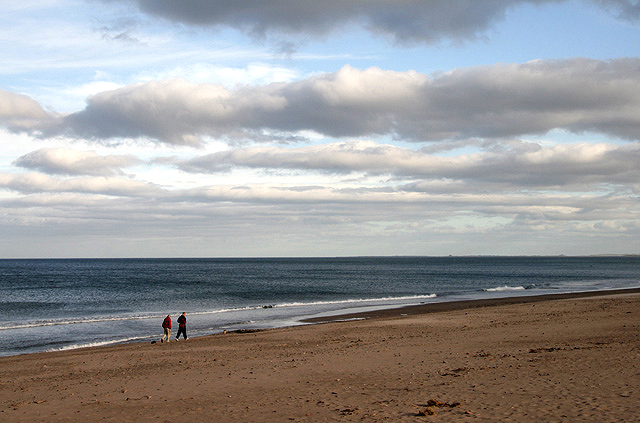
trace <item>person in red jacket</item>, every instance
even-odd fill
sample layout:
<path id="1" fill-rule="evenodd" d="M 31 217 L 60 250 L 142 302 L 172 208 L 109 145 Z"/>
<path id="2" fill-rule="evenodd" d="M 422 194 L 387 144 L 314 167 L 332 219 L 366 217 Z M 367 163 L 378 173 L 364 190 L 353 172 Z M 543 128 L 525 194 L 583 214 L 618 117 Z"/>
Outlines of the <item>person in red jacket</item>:
<path id="1" fill-rule="evenodd" d="M 185 312 L 183 312 L 181 316 L 178 317 L 177 322 L 179 323 L 179 327 L 178 332 L 176 337 L 176 341 L 178 341 L 181 333 L 183 336 L 185 341 L 187 339 L 186 326 L 186 319 Z"/>
<path id="2" fill-rule="evenodd" d="M 172 324 L 171 320 L 171 316 L 167 315 L 162 324 L 163 330 L 164 330 L 164 334 L 162 338 L 161 337 L 161 342 L 164 342 L 165 338 L 170 343 L 171 329 Z"/>

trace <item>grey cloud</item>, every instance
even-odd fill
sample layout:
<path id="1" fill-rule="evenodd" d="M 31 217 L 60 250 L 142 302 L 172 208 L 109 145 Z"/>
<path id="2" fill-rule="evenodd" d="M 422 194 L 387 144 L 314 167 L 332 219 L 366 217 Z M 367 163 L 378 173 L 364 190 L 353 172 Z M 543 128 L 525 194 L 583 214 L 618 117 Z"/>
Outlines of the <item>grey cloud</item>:
<path id="1" fill-rule="evenodd" d="M 392 146 L 379 146 L 373 143 L 365 142 L 350 142 L 295 148 L 261 147 L 239 149 L 219 152 L 185 161 L 178 166 L 182 169 L 191 172 L 210 173 L 227 171 L 235 167 L 242 167 L 272 169 L 287 169 L 314 170 L 344 173 L 356 171 L 366 171 L 374 173 L 383 173 L 389 171 L 393 157 L 393 151 L 403 150 Z"/>
<path id="2" fill-rule="evenodd" d="M 274 255 L 273 240 L 285 234 L 287 247 L 292 243 L 305 253 L 320 254 L 349 254 L 350 249 L 341 250 L 340 245 L 364 244 L 380 250 L 366 250 L 366 254 L 391 254 L 385 247 L 389 242 L 416 243 L 407 250 L 393 251 L 398 254 L 415 254 L 416 248 L 423 248 L 425 238 L 443 242 L 429 254 L 442 254 L 447 244 L 466 245 L 473 234 L 479 234 L 478 243 L 512 236 L 514 243 L 526 236 L 528 242 L 537 236 L 544 245 L 557 249 L 557 239 L 570 231 L 574 235 L 567 246 L 572 253 L 594 253 L 590 244 L 595 226 L 607 227 L 598 233 L 599 252 L 610 252 L 612 248 L 634 249 L 640 227 L 637 222 L 638 202 L 633 196 L 536 190 L 488 192 L 481 182 L 472 190 L 455 187 L 455 193 L 447 192 L 447 181 L 431 181 L 431 185 L 441 183 L 441 190 L 421 189 L 411 191 L 387 184 L 339 188 L 319 185 L 312 186 L 284 185 L 207 186 L 191 189 L 165 189 L 149 184 L 121 178 L 54 178 L 40 174 L 0 174 L 0 188 L 27 194 L 0 200 L 0 231 L 12 246 L 13 255 L 25 233 L 30 232 L 48 246 L 68 245 L 77 257 L 98 245 L 110 248 L 112 256 L 133 255 L 145 252 L 173 254 L 188 251 L 188 255 Z M 86 245 L 76 250 L 79 234 L 90 239 Z M 308 250 L 309 246 L 326 245 L 326 250 Z M 483 221 L 481 225 L 469 225 L 476 219 Z M 51 254 L 51 250 L 44 249 L 37 254 Z M 539 248 L 527 253 L 539 253 Z"/>
<path id="3" fill-rule="evenodd" d="M 349 224 L 385 226 L 403 222 L 412 222 L 433 228 L 437 221 L 445 222 L 458 216 L 475 216 L 485 218 L 499 218 L 506 222 L 520 222 L 524 225 L 566 225 L 570 223 L 583 225 L 602 224 L 612 219 L 619 225 L 630 225 L 637 220 L 638 203 L 631 198 L 612 195 L 583 195 L 551 193 L 488 193 L 480 191 L 447 195 L 405 192 L 389 189 L 338 190 L 319 186 L 304 190 L 261 187 L 248 187 L 240 191 L 232 187 L 205 187 L 174 192 L 131 181 L 112 179 L 99 182 L 94 178 L 59 181 L 37 175 L 0 175 L 0 186 L 12 186 L 33 194 L 24 198 L 0 201 L 0 209 L 8 215 L 13 215 L 12 209 L 27 210 L 29 215 L 69 222 L 108 219 L 128 227 L 133 221 L 135 226 L 149 227 L 149 214 L 154 216 L 152 228 L 167 227 L 178 233 L 192 229 L 201 231 L 215 221 L 215 231 L 229 231 L 230 235 L 249 235 L 254 231 L 260 231 L 267 227 L 289 228 L 303 221 L 308 224 L 323 223 L 322 230 L 330 230 L 326 217 Z M 68 208 L 73 205 L 74 215 L 69 215 Z M 294 206 L 307 204 L 304 210 Z M 21 220 L 28 216 L 15 216 Z M 191 227 L 194 220 L 200 223 Z"/>
<path id="4" fill-rule="evenodd" d="M 608 62 L 585 59 L 560 61 L 538 61 L 522 64 L 502 64 L 454 70 L 431 79 L 417 72 L 393 72 L 374 68 L 360 70 L 347 66 L 336 72 L 289 83 L 281 83 L 231 90 L 215 85 L 192 84 L 181 80 L 170 80 L 127 87 L 90 97 L 86 110 L 68 116 L 65 123 L 76 136 L 103 139 L 115 137 L 151 137 L 169 143 L 197 145 L 203 136 L 251 138 L 271 131 L 287 133 L 309 130 L 333 137 L 392 135 L 409 140 L 422 141 L 475 137 L 499 138 L 542 133 L 558 128 L 576 132 L 593 131 L 632 140 L 640 140 L 640 59 L 621 59 Z"/>
<path id="5" fill-rule="evenodd" d="M 348 206 L 320 201 L 312 207 L 292 207 L 286 204 L 165 202 L 109 197 L 54 199 L 44 195 L 33 195 L 13 201 L 0 200 L 0 211 L 5 217 L 0 223 L 5 257 L 50 257 L 52 252 L 71 257 L 78 257 L 98 249 L 100 255 L 116 257 L 149 255 L 153 257 L 164 256 L 258 256 L 302 254 L 331 256 L 360 254 L 375 255 L 406 254 L 479 254 L 470 245 L 484 245 L 485 253 L 512 254 L 514 250 L 521 254 L 560 253 L 582 254 L 605 253 L 613 251 L 636 251 L 640 228 L 637 222 L 638 203 L 625 204 L 606 198 L 591 198 L 591 205 L 610 211 L 618 220 L 613 221 L 607 216 L 585 215 L 578 209 L 572 213 L 541 213 L 527 213 L 525 206 L 509 207 L 513 201 L 507 197 L 492 198 L 496 207 L 503 206 L 501 214 L 487 207 L 482 209 L 478 203 L 484 196 L 469 197 L 462 201 L 404 202 L 353 203 Z M 486 225 L 461 225 L 455 218 L 461 215 L 488 220 Z M 28 234 L 40 241 L 26 249 L 21 241 Z M 531 211 L 539 199 L 531 199 Z M 614 213 L 618 210 L 627 210 L 627 215 Z M 602 225 L 606 229 L 594 231 Z M 558 196 L 555 201 L 566 201 Z"/>
<path id="6" fill-rule="evenodd" d="M 574 132 L 595 131 L 629 139 L 640 139 L 639 122 L 636 118 L 640 109 L 640 59 L 620 59 L 607 62 L 585 59 L 572 59 L 559 61 L 534 61 L 519 65 L 510 64 L 459 69 L 449 72 L 434 80 L 426 99 L 428 112 L 420 126 L 417 119 L 406 127 L 417 131 L 416 136 L 430 133 L 456 137 L 474 136 L 495 137 L 505 137 L 525 134 L 544 133 L 553 128 L 562 128 Z"/>
<path id="7" fill-rule="evenodd" d="M 220 122 L 222 116 L 215 109 L 223 109 L 218 104 L 229 96 L 224 88 L 211 86 L 201 87 L 182 80 L 166 81 L 135 85 L 97 94 L 88 98 L 86 110 L 66 116 L 66 126 L 65 131 L 69 134 L 94 139 L 149 137 L 177 144 L 195 145 L 200 142 L 190 132 L 206 130 L 207 122 L 201 119 L 201 115 L 207 115 L 210 122 Z M 203 95 L 198 95 L 199 88 L 208 98 L 202 99 Z"/>
<path id="8" fill-rule="evenodd" d="M 357 137 L 386 135 L 417 142 L 451 139 L 516 137 L 528 134 L 543 134 L 556 128 L 578 133 L 592 131 L 629 140 L 640 140 L 640 58 L 603 61 L 579 58 L 559 61 L 535 61 L 522 64 L 501 64 L 458 69 L 432 77 L 412 71 L 398 72 L 372 68 L 362 70 L 346 66 L 333 73 L 319 75 L 293 82 L 229 89 L 215 84 L 197 84 L 177 79 L 133 85 L 89 97 L 86 109 L 66 116 L 54 127 L 50 116 L 28 98 L 5 93 L 3 99 L 19 98 L 24 105 L 22 109 L 6 107 L 0 111 L 0 116 L 10 129 L 38 129 L 46 135 L 63 135 L 100 141 L 122 138 L 145 138 L 173 144 L 198 146 L 207 137 L 243 141 L 269 138 L 281 140 L 299 136 L 302 131 L 312 131 L 327 137 Z M 27 117 L 31 120 L 16 127 L 16 122 Z"/>
<path id="9" fill-rule="evenodd" d="M 61 179 L 55 178 L 39 173 L 17 174 L 4 174 L 0 173 L 0 188 L 11 190 L 24 193 L 73 193 L 96 194 L 115 196 L 152 196 L 156 195 L 161 191 L 155 185 L 123 178 L 94 177 Z"/>
<path id="10" fill-rule="evenodd" d="M 459 190 L 461 181 L 484 186 L 486 190 L 493 185 L 508 190 L 550 187 L 561 190 L 583 189 L 604 184 L 629 185 L 640 179 L 640 146 L 636 143 L 623 146 L 604 144 L 584 144 L 543 147 L 535 143 L 509 142 L 504 148 L 489 152 L 444 157 L 434 156 L 421 152 L 389 145 L 379 145 L 372 142 L 359 141 L 294 148 L 261 147 L 230 150 L 195 158 L 179 164 L 184 171 L 206 173 L 222 172 L 238 167 L 265 169 L 291 169 L 338 173 L 362 172 L 373 175 L 387 174 L 399 179 L 449 180 L 446 185 L 449 190 Z M 442 190 L 444 184 L 430 182 L 407 188 L 417 191 L 420 185 L 428 190 Z"/>
<path id="11" fill-rule="evenodd" d="M 16 132 L 29 132 L 33 133 L 45 130 L 49 127 L 55 124 L 56 118 L 55 116 L 47 112 L 34 100 L 27 96 L 0 89 L 0 124 L 10 130 Z"/>
<path id="12" fill-rule="evenodd" d="M 121 169 L 140 163 L 140 160 L 130 155 L 110 155 L 100 156 L 94 152 L 78 151 L 61 148 L 45 148 L 27 154 L 17 159 L 14 164 L 21 167 L 29 169 L 36 170 L 49 174 L 74 175 L 111 176 L 125 174 Z"/>
<path id="13" fill-rule="evenodd" d="M 261 207 L 268 204 L 282 208 L 297 216 L 301 210 L 291 209 L 291 205 L 306 203 L 320 209 L 334 209 L 333 214 L 347 205 L 357 207 L 378 204 L 382 209 L 377 211 L 371 210 L 365 214 L 379 215 L 383 208 L 391 215 L 399 209 L 415 207 L 415 213 L 426 213 L 425 205 L 434 206 L 429 210 L 430 216 L 445 216 L 453 211 L 465 213 L 469 211 L 506 216 L 525 213 L 536 214 L 547 212 L 561 213 L 564 217 L 589 210 L 593 219 L 603 219 L 607 216 L 601 211 L 618 209 L 616 219 L 629 219 L 634 216 L 637 202 L 627 196 L 586 194 L 582 196 L 571 193 L 566 194 L 542 192 L 533 195 L 529 192 L 461 192 L 454 195 L 443 195 L 386 186 L 349 188 L 337 188 L 319 185 L 303 187 L 297 186 L 214 186 L 177 190 L 167 190 L 151 184 L 123 178 L 79 178 L 61 179 L 35 173 L 25 174 L 0 174 L 0 187 L 24 193 L 35 194 L 31 198 L 40 199 L 42 206 L 70 201 L 81 205 L 86 201 L 88 206 L 104 196 L 116 197 L 114 205 L 147 214 L 150 201 L 156 207 L 168 210 L 187 207 L 206 213 L 207 204 L 228 208 L 229 213 L 234 213 L 235 207 Z M 13 201 L 20 201 L 23 206 L 27 198 L 20 200 L 4 200 L 0 203 L 6 205 Z M 359 211 L 350 211 L 354 216 L 363 213 Z M 129 206 L 124 207 L 120 201 L 126 201 Z"/>
<path id="14" fill-rule="evenodd" d="M 264 148 L 242 149 L 201 157 L 183 164 L 184 168 L 194 167 L 201 171 L 216 170 L 221 166 L 284 169 L 316 170 L 322 172 L 357 172 L 391 175 L 391 179 L 384 177 L 369 180 L 366 185 L 345 183 L 335 186 L 270 184 L 205 186 L 187 189 L 167 189 L 133 179 L 113 177 L 58 178 L 39 173 L 16 174 L 0 173 L 0 188 L 26 194 L 40 193 L 91 194 L 143 199 L 147 201 L 152 198 L 160 204 L 184 203 L 192 205 L 214 203 L 291 205 L 296 204 L 364 204 L 429 205 L 441 208 L 469 208 L 498 216 L 547 213 L 569 216 L 592 207 L 595 216 L 603 208 L 610 211 L 611 206 L 599 201 L 598 208 L 593 205 L 593 192 L 605 193 L 612 202 L 617 194 L 632 191 L 640 178 L 640 145 L 585 144 L 542 147 L 532 143 L 510 143 L 511 147 L 499 152 L 469 154 L 446 157 L 435 157 L 418 151 L 368 142 L 351 142 L 293 149 Z M 33 168 L 60 166 L 65 160 L 48 158 L 46 150 L 32 155 Z M 109 169 L 127 158 L 115 158 L 115 162 L 90 154 L 82 153 L 74 157 L 84 155 L 98 167 Z M 615 202 L 627 201 L 628 209 L 620 208 L 620 219 L 627 218 L 635 206 L 629 206 L 629 197 L 625 194 L 626 199 L 620 196 Z M 81 158 L 63 166 L 74 169 Z"/>
<path id="15" fill-rule="evenodd" d="M 274 33 L 324 35 L 348 25 L 365 27 L 374 33 L 386 35 L 397 41 L 435 42 L 443 38 L 466 39 L 487 28 L 494 22 L 504 17 L 505 10 L 511 5 L 524 2 L 521 0 L 494 0 L 479 2 L 471 0 L 440 0 L 427 2 L 420 0 L 404 1 L 400 7 L 396 1 L 380 0 L 352 0 L 347 2 L 336 0 L 319 1 L 309 0 L 279 0 L 266 2 L 257 0 L 239 2 L 199 0 L 188 0 L 179 2 L 162 0 L 132 0 L 146 13 L 190 25 L 211 26 L 228 26 L 258 36 Z"/>
<path id="16" fill-rule="evenodd" d="M 140 42 L 135 35 L 138 23 L 135 19 L 129 18 L 121 18 L 108 23 L 96 29 L 102 33 L 102 38 L 105 39 L 130 43 L 138 43 Z"/>
<path id="17" fill-rule="evenodd" d="M 620 18 L 630 21 L 637 21 L 640 17 L 640 3 L 636 0 L 592 0 L 609 10 Z"/>
<path id="18" fill-rule="evenodd" d="M 460 41 L 477 37 L 505 17 L 505 12 L 510 8 L 525 4 L 560 3 L 565 0 L 411 0 L 399 2 L 394 0 L 327 0 L 323 1 L 309 0 L 280 0 L 270 1 L 254 0 L 236 1 L 214 0 L 120 0 L 134 3 L 145 13 L 188 25 L 207 26 L 227 26 L 258 36 L 263 36 L 274 33 L 324 35 L 351 25 L 365 28 L 375 34 L 387 36 L 397 42 L 422 42 L 431 43 L 446 39 Z M 612 10 L 624 18 L 637 17 L 639 5 L 634 0 L 589 0 Z"/>

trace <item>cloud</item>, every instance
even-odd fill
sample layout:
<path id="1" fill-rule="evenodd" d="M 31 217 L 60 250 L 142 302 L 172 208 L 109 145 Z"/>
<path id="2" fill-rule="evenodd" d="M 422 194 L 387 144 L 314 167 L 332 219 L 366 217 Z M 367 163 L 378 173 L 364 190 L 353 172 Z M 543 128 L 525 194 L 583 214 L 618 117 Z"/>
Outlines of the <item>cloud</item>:
<path id="1" fill-rule="evenodd" d="M 326 35 L 349 26 L 365 28 L 374 34 L 388 37 L 398 43 L 433 43 L 446 39 L 461 41 L 476 38 L 498 22 L 503 20 L 508 9 L 524 4 L 559 3 L 565 0 L 487 0 L 480 2 L 473 0 L 407 0 L 400 4 L 393 0 L 329 0 L 320 2 L 313 0 L 281 0 L 271 1 L 251 0 L 239 2 L 220 0 L 185 0 L 181 1 L 151 0 L 122 0 L 136 4 L 144 13 L 189 25 L 214 27 L 227 26 L 257 36 L 276 34 L 289 34 Z M 587 3 L 595 3 L 609 9 L 622 18 L 637 19 L 639 6 L 634 0 L 592 0 Z"/>
<path id="2" fill-rule="evenodd" d="M 578 195 L 574 192 L 564 193 L 540 190 L 534 194 L 528 191 L 516 192 L 507 190 L 497 191 L 475 189 L 452 192 L 409 189 L 406 185 L 392 186 L 341 186 L 325 185 L 301 186 L 281 184 L 215 185 L 186 189 L 165 189 L 149 183 L 122 178 L 86 177 L 60 179 L 37 173 L 16 174 L 0 173 L 0 188 L 27 194 L 31 197 L 52 199 L 54 195 L 67 197 L 72 194 L 80 210 L 85 200 L 93 202 L 95 198 L 112 198 L 118 208 L 126 207 L 137 213 L 150 213 L 149 204 L 167 210 L 185 210 L 192 207 L 193 212 L 208 214 L 207 207 L 223 208 L 234 214 L 235 208 L 259 209 L 272 207 L 268 214 L 286 213 L 295 216 L 326 213 L 334 216 L 347 215 L 355 217 L 361 215 L 380 220 L 398 220 L 394 213 L 421 215 L 425 218 L 446 218 L 451 214 L 482 214 L 491 217 L 502 216 L 509 219 L 521 214 L 536 215 L 550 212 L 562 214 L 564 219 L 571 213 L 573 219 L 586 220 L 604 219 L 608 216 L 613 216 L 617 219 L 632 219 L 637 209 L 637 202 L 632 198 L 611 193 L 597 194 L 589 192 Z M 293 206 L 305 204 L 312 208 L 302 211 Z M 255 213 L 252 218 L 259 219 L 261 213 Z M 6 206 L 10 201 L 6 200 L 1 203 Z"/>
<path id="3" fill-rule="evenodd" d="M 135 34 L 139 24 L 135 19 L 129 18 L 121 18 L 97 28 L 97 31 L 101 32 L 103 39 L 119 41 L 127 43 L 140 43 Z"/>
<path id="4" fill-rule="evenodd" d="M 0 225 L 20 237 L 27 231 L 35 231 L 41 235 L 71 237 L 79 231 L 85 237 L 102 235 L 111 240 L 130 240 L 138 238 L 161 248 L 169 239 L 186 248 L 185 237 L 201 242 L 212 239 L 219 239 L 225 248 L 192 249 L 192 254 L 241 254 L 248 247 L 277 236 L 298 239 L 302 248 L 309 248 L 309 239 L 328 243 L 328 254 L 343 243 L 362 242 L 383 246 L 388 241 L 401 237 L 408 241 L 435 237 L 440 233 L 451 243 L 455 234 L 468 236 L 490 231 L 492 238 L 508 232 L 518 238 L 544 232 L 545 243 L 551 242 L 547 236 L 572 232 L 586 243 L 593 235 L 594 225 L 615 224 L 615 231 L 599 232 L 599 238 L 616 235 L 612 245 L 632 245 L 640 228 L 637 223 L 638 203 L 633 197 L 609 194 L 540 192 L 489 192 L 481 190 L 443 194 L 374 187 L 339 188 L 321 185 L 305 187 L 264 184 L 247 186 L 221 185 L 182 190 L 166 190 L 152 185 L 120 178 L 73 178 L 65 180 L 36 174 L 12 175 L 0 173 L 0 187 L 30 194 L 0 201 L 0 211 L 4 217 Z M 242 248 L 232 251 L 225 241 L 242 240 Z M 469 241 L 465 236 L 457 242 Z"/>
<path id="5" fill-rule="evenodd" d="M 443 38 L 466 39 L 485 29 L 497 20 L 503 19 L 506 8 L 521 1 L 492 0 L 480 3 L 463 0 L 432 1 L 428 2 L 417 0 L 404 1 L 401 8 L 396 2 L 383 0 L 353 0 L 348 2 L 333 0 L 320 2 L 309 0 L 282 0 L 267 2 L 256 0 L 237 2 L 201 0 L 189 0 L 178 2 L 159 0 L 133 0 L 144 13 L 191 25 L 206 26 L 228 26 L 258 36 L 270 34 L 298 34 L 325 35 L 350 25 L 364 27 L 376 34 L 386 35 L 399 42 L 415 41 L 434 42 Z"/>
<path id="6" fill-rule="evenodd" d="M 44 148 L 27 154 L 18 158 L 13 164 L 27 169 L 38 170 L 47 174 L 76 175 L 111 176 L 123 174 L 122 168 L 131 166 L 142 162 L 131 155 L 112 155 L 100 156 L 94 152 L 82 151 L 78 151 L 65 148 Z"/>
<path id="7" fill-rule="evenodd" d="M 18 174 L 0 173 L 0 188 L 11 190 L 23 193 L 74 193 L 97 194 L 112 196 L 153 196 L 158 194 L 160 190 L 155 185 L 123 178 L 102 177 L 58 179 L 39 173 Z"/>
<path id="8" fill-rule="evenodd" d="M 271 94 L 268 89 L 240 89 L 233 91 L 220 85 L 191 83 L 182 79 L 169 80 L 135 85 L 97 94 L 89 98 L 87 108 L 83 111 L 66 116 L 66 123 L 70 135 L 95 139 L 148 137 L 169 143 L 183 145 L 197 145 L 201 143 L 200 135 L 221 136 L 230 136 L 238 132 L 242 133 L 260 124 L 256 120 L 256 114 L 270 115 L 283 108 L 285 100 L 278 92 Z"/>
<path id="9" fill-rule="evenodd" d="M 34 100 L 27 96 L 0 89 L 0 124 L 13 132 L 35 132 L 44 130 L 55 121 L 55 117 L 47 112 Z"/>
<path id="10" fill-rule="evenodd" d="M 387 135 L 418 141 L 431 141 L 452 138 L 483 137 L 511 137 L 526 134 L 540 134 L 559 128 L 575 132 L 594 131 L 629 139 L 640 139 L 640 59 L 621 59 L 609 62 L 583 59 L 560 61 L 536 61 L 523 64 L 505 64 L 459 69 L 431 78 L 416 72 L 397 72 L 372 68 L 361 70 L 346 66 L 336 72 L 289 83 L 278 83 L 232 90 L 212 84 L 194 84 L 178 79 L 132 86 L 98 94 L 90 98 L 86 109 L 67 117 L 68 126 L 78 135 L 98 138 L 146 136 L 170 143 L 197 145 L 202 135 L 218 137 L 251 137 L 266 131 L 294 132 L 308 130 L 332 137 Z"/>
<path id="11" fill-rule="evenodd" d="M 637 21 L 640 17 L 640 3 L 636 0 L 593 0 L 598 4 L 609 10 L 616 15 L 621 19 L 627 20 L 632 22 Z"/>
<path id="12" fill-rule="evenodd" d="M 269 241 L 275 236 L 302 249 L 321 243 L 326 249 L 313 250 L 313 254 L 328 254 L 354 242 L 381 248 L 366 253 L 389 254 L 384 244 L 402 239 L 412 247 L 397 253 L 412 254 L 426 239 L 435 238 L 463 244 L 476 235 L 481 243 L 483 232 L 509 243 L 510 248 L 523 236 L 528 240 L 544 233 L 540 241 L 552 247 L 563 233 L 587 245 L 596 233 L 603 250 L 633 245 L 640 228 L 637 222 L 640 170 L 637 166 L 640 155 L 639 144 L 572 144 L 545 146 L 523 141 L 512 141 L 490 151 L 437 157 L 418 150 L 360 140 L 294 148 L 242 148 L 199 157 L 182 163 L 184 169 L 206 173 L 229 169 L 252 169 L 256 172 L 243 183 L 230 183 L 225 176 L 217 185 L 204 175 L 186 188 L 177 181 L 162 186 L 124 177 L 51 176 L 35 172 L 20 174 L 0 173 L 0 189 L 4 190 L 0 206 L 2 232 L 16 242 L 28 232 L 45 239 L 65 239 L 74 246 L 74 234 L 117 245 L 111 254 L 116 256 L 126 250 L 131 256 L 153 244 L 155 254 L 164 250 L 168 241 L 193 255 L 217 255 L 270 254 Z M 44 150 L 31 153 L 31 169 L 70 174 L 92 161 L 105 173 L 123 167 L 129 162 L 89 152 L 56 151 L 61 157 Z M 305 183 L 285 174 L 297 171 L 309 177 Z M 446 245 L 434 249 L 430 254 L 441 254 Z M 373 175 L 367 178 L 355 175 L 362 173 Z M 229 243 L 239 242 L 236 250 Z M 127 250 L 122 242 L 131 243 Z"/>
<path id="13" fill-rule="evenodd" d="M 230 88 L 214 84 L 199 84 L 177 79 L 137 84 L 89 96 L 85 109 L 65 116 L 56 128 L 51 125 L 52 118 L 28 97 L 3 92 L 3 99 L 20 99 L 23 108 L 4 107 L 2 117 L 11 130 L 39 129 L 49 136 L 61 134 L 73 137 L 105 141 L 122 138 L 144 138 L 172 144 L 198 146 L 208 137 L 231 140 L 261 140 L 272 137 L 276 140 L 299 136 L 305 130 L 330 138 L 389 136 L 419 142 L 474 138 L 497 139 L 544 133 L 557 128 L 577 133 L 590 131 L 630 140 L 640 140 L 640 59 L 634 58 L 605 61 L 578 58 L 558 61 L 538 60 L 521 64 L 500 64 L 457 69 L 431 77 L 414 71 L 401 72 L 370 68 L 362 70 L 346 66 L 335 72 L 317 75 L 296 81 Z"/>
<path id="14" fill-rule="evenodd" d="M 577 133 L 593 131 L 632 140 L 640 139 L 639 122 L 635 117 L 640 109 L 640 59 L 615 59 L 609 62 L 578 58 L 554 61 L 538 60 L 522 64 L 502 64 L 453 70 L 435 79 L 428 91 L 426 101 L 428 109 L 421 126 L 416 122 L 408 127 L 417 131 L 417 135 L 430 133 L 456 137 L 474 136 L 493 137 L 507 137 L 522 134 L 541 134 L 555 128 L 565 129 Z"/>
<path id="15" fill-rule="evenodd" d="M 410 179 L 448 181 L 449 188 L 453 193 L 462 189 L 458 181 L 475 186 L 482 186 L 486 189 L 493 185 L 505 190 L 515 190 L 552 187 L 561 190 L 591 189 L 600 184 L 631 184 L 640 179 L 640 146 L 636 143 L 625 146 L 609 144 L 581 144 L 544 147 L 534 143 L 514 143 L 500 151 L 476 153 L 442 157 L 391 145 L 380 145 L 373 142 L 355 141 L 295 148 L 264 147 L 246 148 L 218 152 L 179 163 L 180 168 L 188 172 L 207 173 L 223 172 L 239 167 L 272 170 L 288 170 L 313 171 L 325 173 L 349 173 L 358 172 L 373 175 L 386 175 L 401 180 Z M 429 191 L 435 186 L 431 182 L 410 185 L 408 189 Z M 440 189 L 444 185 L 440 181 L 435 188 Z"/>

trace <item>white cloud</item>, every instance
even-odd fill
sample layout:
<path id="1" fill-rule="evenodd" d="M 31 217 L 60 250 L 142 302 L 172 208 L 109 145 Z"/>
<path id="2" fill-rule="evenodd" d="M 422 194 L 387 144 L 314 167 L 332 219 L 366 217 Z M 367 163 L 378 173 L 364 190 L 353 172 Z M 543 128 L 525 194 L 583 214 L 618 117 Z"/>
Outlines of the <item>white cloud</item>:
<path id="1" fill-rule="evenodd" d="M 48 192 L 69 193 L 83 193 L 98 194 L 112 196 L 150 196 L 155 195 L 159 192 L 159 188 L 151 184 L 122 178 L 106 177 L 77 178 L 61 179 L 52 177 L 39 173 L 16 174 L 0 173 L 0 188 L 7 189 L 23 193 L 44 193 Z"/>
<path id="2" fill-rule="evenodd" d="M 101 156 L 94 152 L 73 150 L 65 148 L 44 148 L 27 154 L 18 158 L 15 162 L 15 165 L 25 168 L 41 171 L 48 174 L 79 175 L 110 176 L 123 174 L 122 168 L 125 168 L 140 163 L 140 160 L 130 155 L 105 155 Z"/>
<path id="3" fill-rule="evenodd" d="M 207 84 L 213 81 L 228 88 L 251 85 L 264 85 L 276 82 L 290 82 L 300 77 L 299 72 L 282 66 L 276 66 L 266 63 L 254 62 L 242 67 L 235 67 L 221 66 L 209 63 L 198 63 L 178 66 L 160 71 L 153 71 L 147 70 L 134 77 L 140 82 L 147 82 L 172 79 L 183 79 L 195 83 Z"/>
<path id="4" fill-rule="evenodd" d="M 535 187 L 555 187 L 561 189 L 574 190 L 581 186 L 591 189 L 599 184 L 630 184 L 640 178 L 640 148 L 637 143 L 624 146 L 609 144 L 588 144 L 564 145 L 543 147 L 534 143 L 516 143 L 499 151 L 441 157 L 391 145 L 380 145 L 373 142 L 355 141 L 293 148 L 273 147 L 256 147 L 223 151 L 181 162 L 180 167 L 186 171 L 204 173 L 224 172 L 237 167 L 244 167 L 276 171 L 292 169 L 325 173 L 345 173 L 360 172 L 377 175 L 387 175 L 401 179 L 433 179 L 455 181 L 465 181 L 488 188 L 493 184 L 499 185 L 501 189 L 529 189 Z M 456 190 L 461 187 L 454 183 L 451 187 Z"/>
<path id="5" fill-rule="evenodd" d="M 445 139 L 500 138 L 545 133 L 556 128 L 577 133 L 591 131 L 630 140 L 640 140 L 640 58 L 606 61 L 575 59 L 559 61 L 537 61 L 521 64 L 501 64 L 458 69 L 430 78 L 420 73 L 388 71 L 375 68 L 361 70 L 347 66 L 334 73 L 319 75 L 296 81 L 230 88 L 214 84 L 199 84 L 180 79 L 175 79 L 137 84 L 99 93 L 89 97 L 86 109 L 67 115 L 59 128 L 51 131 L 52 116 L 46 113 L 31 99 L 8 92 L 1 92 L 0 101 L 21 103 L 21 108 L 4 107 L 0 115 L 7 126 L 14 131 L 34 129 L 101 141 L 120 138 L 145 138 L 178 145 L 201 145 L 203 137 L 250 140 L 264 140 L 265 134 L 278 133 L 285 138 L 306 131 L 312 131 L 327 137 L 357 137 L 387 135 L 410 141 L 436 141 Z"/>
<path id="6" fill-rule="evenodd" d="M 52 115 L 48 113 L 35 101 L 27 96 L 0 89 L 0 124 L 11 131 L 22 132 L 34 132 L 44 130 L 52 124 L 55 119 Z"/>

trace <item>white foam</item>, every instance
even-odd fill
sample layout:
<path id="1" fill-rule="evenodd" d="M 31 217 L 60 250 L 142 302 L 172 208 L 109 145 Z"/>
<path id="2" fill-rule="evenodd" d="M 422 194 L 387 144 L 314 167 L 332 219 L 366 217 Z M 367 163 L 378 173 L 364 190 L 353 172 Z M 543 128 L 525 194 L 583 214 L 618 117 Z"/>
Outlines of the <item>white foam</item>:
<path id="1" fill-rule="evenodd" d="M 367 298 L 306 302 L 298 302 L 282 303 L 270 305 L 263 305 L 221 309 L 206 311 L 190 312 L 189 315 L 207 315 L 229 313 L 258 310 L 268 308 L 283 308 L 302 307 L 325 306 L 347 304 L 355 304 L 370 303 L 374 304 L 382 302 L 416 300 L 435 298 L 436 294 L 374 298 Z M 52 326 L 97 323 L 130 320 L 143 320 L 164 318 L 165 314 L 145 314 L 123 317 L 125 316 L 114 316 L 96 317 L 81 319 L 45 320 L 5 326 L 0 326 L 0 330 L 9 330 L 35 328 Z"/>
<path id="2" fill-rule="evenodd" d="M 519 286 L 513 287 L 509 286 L 505 286 L 483 289 L 483 291 L 490 292 L 495 292 L 512 291 L 516 291 L 525 290 L 525 287 Z"/>
<path id="3" fill-rule="evenodd" d="M 81 319 L 57 320 L 46 320 L 33 322 L 22 324 L 18 324 L 11 326 L 0 326 L 0 330 L 20 329 L 42 327 L 62 325 L 93 323 L 128 320 L 150 319 L 164 317 L 159 315 L 141 315 L 137 316 L 125 317 L 120 316 L 114 317 L 101 317 Z"/>
<path id="4" fill-rule="evenodd" d="M 373 303 L 395 301 L 417 300 L 435 298 L 437 294 L 430 294 L 426 295 L 417 295 L 413 296 L 391 297 L 373 298 L 357 299 L 352 299 L 329 301 L 303 302 L 296 302 L 277 304 L 269 307 L 300 307 L 324 305 L 359 303 Z"/>
<path id="5" fill-rule="evenodd" d="M 82 348 L 96 347 L 103 346 L 119 344 L 128 342 L 144 340 L 145 339 L 150 339 L 149 335 L 144 337 L 134 337 L 111 340 L 84 343 L 80 343 L 67 345 L 59 348 L 52 348 L 45 351 L 49 351 L 47 352 L 70 350 Z"/>

